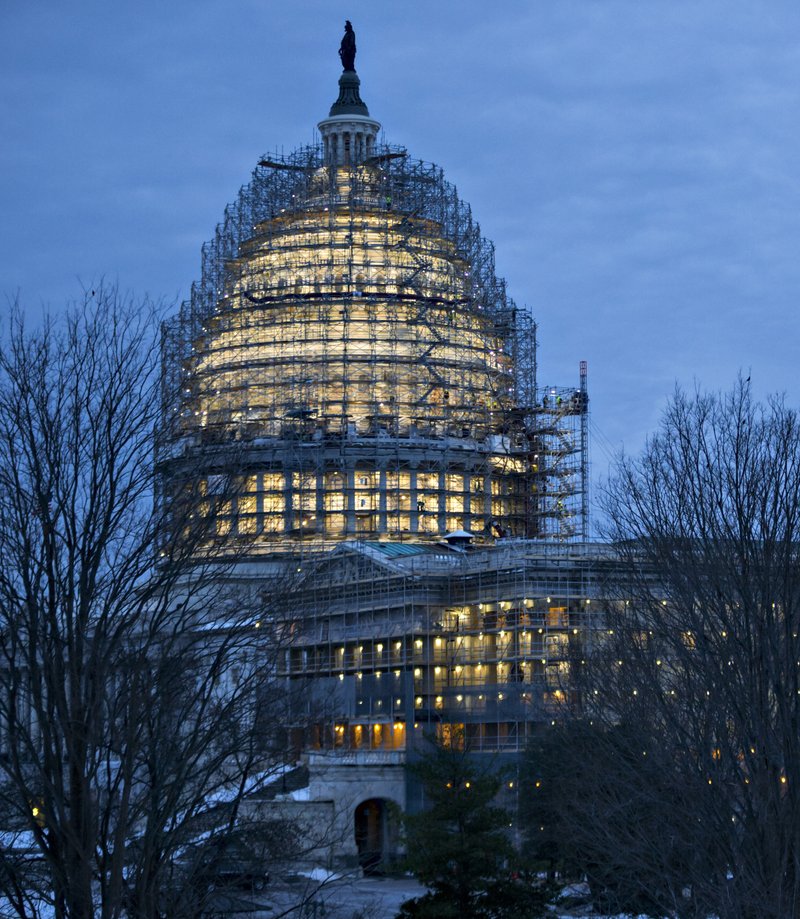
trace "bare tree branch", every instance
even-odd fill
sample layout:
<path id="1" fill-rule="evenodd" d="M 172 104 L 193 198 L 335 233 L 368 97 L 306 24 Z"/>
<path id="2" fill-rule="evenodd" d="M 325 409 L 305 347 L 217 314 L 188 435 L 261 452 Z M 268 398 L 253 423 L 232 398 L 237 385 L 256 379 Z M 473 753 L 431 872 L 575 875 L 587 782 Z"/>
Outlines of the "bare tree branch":
<path id="1" fill-rule="evenodd" d="M 614 792 L 614 764 L 638 755 L 659 763 L 657 784 L 648 768 L 618 770 L 621 794 L 651 801 L 655 813 L 665 813 L 658 801 L 669 803 L 668 824 L 692 857 L 664 864 L 664 834 L 652 833 L 652 844 L 630 832 L 618 839 L 625 858 L 659 867 L 670 891 L 690 890 L 695 908 L 738 919 L 794 916 L 800 906 L 800 573 L 798 562 L 798 523 L 800 519 L 800 417 L 778 397 L 760 405 L 753 401 L 748 383 L 741 380 L 728 395 L 675 392 L 659 429 L 638 459 L 622 458 L 604 499 L 609 531 L 622 559 L 621 575 L 610 584 L 606 629 L 590 662 L 584 694 L 589 718 L 598 729 L 593 741 L 607 752 L 601 786 Z M 591 826 L 607 834 L 610 797 Z"/>
<path id="2" fill-rule="evenodd" d="M 288 700 L 276 688 L 274 659 L 281 651 L 264 596 L 238 587 L 233 574 L 237 550 L 214 530 L 214 502 L 231 501 L 238 486 L 234 467 L 212 497 L 198 477 L 160 479 L 153 438 L 162 415 L 157 306 L 123 300 L 114 288 L 101 288 L 61 320 L 29 332 L 19 311 L 13 312 L 0 351 L 0 817 L 7 837 L 0 851 L 0 890 L 21 917 L 31 915 L 31 903 L 50 903 L 57 917 L 196 916 L 207 906 L 215 863 L 226 860 L 237 835 L 247 834 L 264 863 L 292 850 L 292 830 L 254 804 L 284 767 L 282 738 L 276 729 Z"/>

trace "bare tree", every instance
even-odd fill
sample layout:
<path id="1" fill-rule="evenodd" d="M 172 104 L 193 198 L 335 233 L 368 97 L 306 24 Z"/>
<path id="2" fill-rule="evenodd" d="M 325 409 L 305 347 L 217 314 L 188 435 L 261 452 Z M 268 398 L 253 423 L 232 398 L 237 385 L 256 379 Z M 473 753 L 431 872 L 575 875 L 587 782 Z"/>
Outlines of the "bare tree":
<path id="1" fill-rule="evenodd" d="M 94 291 L 64 319 L 30 333 L 15 311 L 0 349 L 0 827 L 4 830 L 0 859 L 0 890 L 19 916 L 35 916 L 43 903 L 59 917 L 199 915 L 208 905 L 218 868 L 238 859 L 232 839 L 243 834 L 261 862 L 292 849 L 292 828 L 265 816 L 257 802 L 284 767 L 279 730 L 285 697 L 276 687 L 272 662 L 279 646 L 262 595 L 237 589 L 230 570 L 231 548 L 212 530 L 214 510 L 207 488 L 189 476 L 162 486 L 154 457 L 154 435 L 161 409 L 157 308 L 123 301 L 112 288 Z M 230 494 L 235 475 L 224 486 Z"/>
<path id="2" fill-rule="evenodd" d="M 711 833 L 704 837 L 704 827 L 696 822 L 693 796 L 678 777 L 671 751 L 654 742 L 647 725 L 636 723 L 602 724 L 592 718 L 570 717 L 544 727 L 533 740 L 526 755 L 519 816 L 524 838 L 524 852 L 528 863 L 566 881 L 586 878 L 595 907 L 600 913 L 707 918 L 711 911 L 688 887 L 693 876 L 707 876 L 716 847 Z"/>
<path id="3" fill-rule="evenodd" d="M 740 381 L 728 395 L 676 394 L 640 459 L 622 459 L 604 497 L 610 534 L 621 557 L 602 634 L 586 672 L 587 719 L 594 725 L 599 796 L 584 795 L 583 817 L 621 860 L 646 861 L 660 873 L 678 912 L 723 917 L 785 919 L 800 910 L 800 637 L 800 417 L 778 397 L 760 405 L 752 400 L 749 382 Z M 636 825 L 613 833 L 619 801 L 649 801 L 686 857 L 667 859 L 664 833 L 651 833 L 649 844 Z M 647 758 L 658 763 L 658 782 L 654 780 Z M 641 769 L 622 767 L 639 760 Z"/>

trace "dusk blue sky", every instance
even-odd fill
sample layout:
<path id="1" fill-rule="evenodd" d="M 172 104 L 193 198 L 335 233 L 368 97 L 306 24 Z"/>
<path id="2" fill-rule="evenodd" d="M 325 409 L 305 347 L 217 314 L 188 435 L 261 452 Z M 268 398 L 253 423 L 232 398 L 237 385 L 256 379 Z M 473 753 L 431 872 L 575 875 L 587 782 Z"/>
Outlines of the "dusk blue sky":
<path id="1" fill-rule="evenodd" d="M 797 404 L 800 270 L 800 2 L 796 0 L 511 0 L 507 2 L 305 2 L 170 0 L 108 3 L 4 0 L 0 4 L 0 213 L 0 292 L 38 317 L 44 305 L 56 312 L 104 275 L 128 291 L 178 301 L 199 273 L 199 250 L 262 154 L 307 143 L 337 94 L 339 42 L 345 17 L 355 24 L 363 97 L 390 141 L 442 166 L 497 247 L 497 267 L 517 302 L 529 306 L 539 323 L 540 383 L 576 384 L 579 359 L 589 360 L 594 474 L 603 475 L 609 449 L 638 450 L 676 383 L 728 389 L 741 367 L 759 395 L 782 390 Z"/>

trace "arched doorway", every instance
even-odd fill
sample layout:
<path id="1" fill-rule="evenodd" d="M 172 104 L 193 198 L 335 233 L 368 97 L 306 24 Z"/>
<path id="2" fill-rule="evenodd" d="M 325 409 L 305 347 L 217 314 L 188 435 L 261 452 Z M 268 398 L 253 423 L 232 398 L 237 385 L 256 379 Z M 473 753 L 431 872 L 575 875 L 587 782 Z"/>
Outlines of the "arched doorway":
<path id="1" fill-rule="evenodd" d="M 395 856 L 395 835 L 390 802 L 382 798 L 373 798 L 364 801 L 356 807 L 354 817 L 355 840 L 357 845 L 359 864 L 366 875 L 382 875 Z"/>

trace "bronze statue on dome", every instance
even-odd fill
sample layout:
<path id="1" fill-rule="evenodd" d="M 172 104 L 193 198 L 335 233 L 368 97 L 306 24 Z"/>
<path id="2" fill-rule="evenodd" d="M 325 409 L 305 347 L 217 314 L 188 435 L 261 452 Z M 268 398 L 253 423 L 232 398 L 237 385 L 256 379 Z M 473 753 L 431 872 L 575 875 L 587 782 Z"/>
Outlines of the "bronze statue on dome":
<path id="1" fill-rule="evenodd" d="M 348 19 L 345 24 L 345 33 L 340 44 L 339 54 L 344 71 L 355 71 L 354 63 L 356 52 L 355 33 L 351 23 Z"/>

